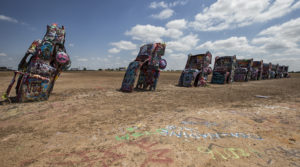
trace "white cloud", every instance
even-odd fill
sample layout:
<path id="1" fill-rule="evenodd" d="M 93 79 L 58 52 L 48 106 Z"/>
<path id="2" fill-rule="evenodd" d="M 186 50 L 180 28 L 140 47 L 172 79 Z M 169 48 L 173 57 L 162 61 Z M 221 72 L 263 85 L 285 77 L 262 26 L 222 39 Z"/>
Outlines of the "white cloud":
<path id="1" fill-rule="evenodd" d="M 178 5 L 182 5 L 182 6 L 187 4 L 188 2 L 188 0 L 179 0 L 177 1 L 171 2 L 169 3 L 169 7 L 174 7 Z"/>
<path id="2" fill-rule="evenodd" d="M 139 51 L 137 50 L 132 52 L 131 51 L 131 55 L 136 56 L 138 55 Z"/>
<path id="3" fill-rule="evenodd" d="M 169 8 L 174 7 L 178 5 L 184 5 L 189 1 L 185 0 L 177 0 L 179 1 L 175 1 L 173 2 L 167 3 L 163 1 L 159 2 L 151 2 L 149 6 L 149 8 L 155 9 L 158 8 Z"/>
<path id="4" fill-rule="evenodd" d="M 253 48 L 254 47 L 250 46 L 248 41 L 246 37 L 236 37 L 234 36 L 227 39 L 214 41 L 215 42 L 209 41 L 208 41 L 202 44 L 195 49 L 201 50 L 199 49 L 217 50 L 221 50 L 234 51 L 238 51 L 236 50 L 247 52 L 252 50 Z"/>
<path id="5" fill-rule="evenodd" d="M 296 18 L 298 19 L 293 19 L 280 25 L 276 25 L 268 28 L 260 32 L 257 37 L 252 40 L 252 44 L 260 45 L 263 50 L 270 52 L 283 52 L 292 51 L 298 53 L 299 53 L 299 47 L 298 43 L 300 42 L 300 18 Z"/>
<path id="6" fill-rule="evenodd" d="M 5 53 L 0 53 L 0 57 L 2 57 L 3 56 L 4 57 L 8 55 Z"/>
<path id="7" fill-rule="evenodd" d="M 299 69 L 300 64 L 299 60 L 300 50 L 299 44 L 300 40 L 300 18 L 296 18 L 298 19 L 293 19 L 280 25 L 272 26 L 266 29 L 261 31 L 255 38 L 250 41 L 245 37 L 237 37 L 235 36 L 225 39 L 213 41 L 208 41 L 199 45 L 196 49 L 204 52 L 207 50 L 211 51 L 214 56 L 237 55 L 237 58 L 253 58 L 256 60 L 260 60 L 262 59 L 266 62 L 270 62 L 278 64 L 286 65 L 290 65 L 290 70 L 294 70 Z"/>
<path id="8" fill-rule="evenodd" d="M 149 6 L 149 8 L 155 9 L 159 8 L 163 8 L 163 9 L 160 13 L 151 15 L 151 17 L 152 17 L 156 19 L 161 19 L 161 20 L 169 18 L 175 13 L 173 9 L 170 8 L 172 8 L 179 5 L 185 5 L 187 2 L 187 0 L 180 0 L 176 1 L 168 3 L 163 1 L 159 2 L 151 2 Z"/>
<path id="9" fill-rule="evenodd" d="M 136 44 L 135 44 L 130 41 L 125 41 L 121 40 L 123 41 L 115 42 L 111 43 L 111 45 L 115 46 L 115 47 L 108 50 L 108 52 L 113 54 L 118 53 L 122 50 L 132 50 L 136 49 L 137 45 L 136 47 Z"/>
<path id="10" fill-rule="evenodd" d="M 158 8 L 167 8 L 168 6 L 168 4 L 167 4 L 163 1 L 159 2 L 151 2 L 149 6 L 149 8 L 155 9 Z"/>
<path id="11" fill-rule="evenodd" d="M 189 35 L 183 37 L 177 40 L 173 41 L 166 42 L 167 46 L 167 50 L 172 50 L 167 52 L 171 53 L 174 51 L 187 51 L 191 50 L 195 48 L 199 40 L 197 35 L 193 34 L 189 34 Z"/>
<path id="12" fill-rule="evenodd" d="M 148 24 L 146 25 L 137 25 L 133 27 L 132 27 L 130 31 L 126 31 L 125 34 L 126 35 L 132 36 L 132 39 L 137 40 L 139 40 L 143 42 L 163 42 L 162 37 L 167 37 L 175 39 L 181 37 L 183 34 L 180 30 L 176 29 L 166 29 L 163 27 L 150 25 Z"/>
<path id="13" fill-rule="evenodd" d="M 187 59 L 187 55 L 182 53 L 172 53 L 174 54 L 170 54 L 169 57 L 175 59 L 181 59 L 182 60 L 183 59 Z"/>
<path id="14" fill-rule="evenodd" d="M 284 23 L 280 25 L 278 25 L 272 26 L 260 32 L 257 37 L 256 37 L 250 42 L 254 45 L 258 45 L 260 49 L 267 53 L 266 57 L 268 61 L 273 61 L 276 63 L 283 64 L 283 63 L 291 65 L 291 69 L 298 69 L 296 68 L 300 66 L 299 58 L 300 52 L 299 41 L 300 43 L 300 16 L 299 18 L 293 19 Z"/>
<path id="15" fill-rule="evenodd" d="M 176 39 L 182 36 L 183 34 L 183 32 L 177 29 L 167 29 L 166 32 L 167 33 L 163 36 L 169 37 L 175 39 Z"/>
<path id="16" fill-rule="evenodd" d="M 18 23 L 18 20 L 15 19 L 11 17 L 3 15 L 0 15 L 0 20 L 6 21 L 14 23 Z"/>
<path id="17" fill-rule="evenodd" d="M 137 45 L 136 47 L 136 44 L 135 44 L 130 41 L 124 41 L 122 40 L 118 42 L 114 42 L 110 44 L 121 50 L 132 50 L 136 49 Z"/>
<path id="18" fill-rule="evenodd" d="M 179 53 L 166 54 L 166 59 L 168 63 L 167 68 L 168 69 L 178 69 L 182 70 L 184 68 L 187 58 L 187 54 L 179 52 Z"/>
<path id="19" fill-rule="evenodd" d="M 151 15 L 152 17 L 157 19 L 161 19 L 161 20 L 169 18 L 174 14 L 174 10 L 168 8 L 163 10 L 160 12 L 161 13 Z"/>
<path id="20" fill-rule="evenodd" d="M 176 19 L 178 20 L 173 20 L 168 22 L 166 25 L 167 28 L 174 29 L 183 29 L 187 28 L 187 21 L 184 19 Z"/>
<path id="21" fill-rule="evenodd" d="M 83 62 L 87 62 L 89 60 L 85 58 L 78 58 L 77 61 Z"/>
<path id="22" fill-rule="evenodd" d="M 218 0 L 209 7 L 205 8 L 202 12 L 197 14 L 194 21 L 189 24 L 192 27 L 197 30 L 204 31 L 217 31 L 250 25 L 259 22 L 263 22 L 284 16 L 294 10 L 300 8 L 299 0 L 296 4 L 294 0 L 276 0 L 272 1 L 268 0 L 250 0 L 252 1 L 244 0 Z"/>
<path id="23" fill-rule="evenodd" d="M 109 53 L 114 54 L 121 52 L 120 51 L 120 50 L 116 48 L 112 48 L 108 50 Z"/>
<path id="24" fill-rule="evenodd" d="M 71 44 L 70 42 L 69 47 L 74 47 L 75 46 L 72 42 Z"/>

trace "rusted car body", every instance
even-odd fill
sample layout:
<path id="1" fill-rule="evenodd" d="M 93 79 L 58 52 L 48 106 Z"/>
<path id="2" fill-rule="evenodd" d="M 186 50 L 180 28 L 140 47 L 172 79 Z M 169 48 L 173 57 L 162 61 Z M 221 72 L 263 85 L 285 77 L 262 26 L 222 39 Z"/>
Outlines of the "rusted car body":
<path id="1" fill-rule="evenodd" d="M 211 83 L 220 84 L 230 83 L 233 82 L 234 78 L 234 73 L 236 66 L 236 57 L 235 55 L 233 56 L 228 56 L 216 57 L 215 59 L 213 72 L 212 76 Z"/>
<path id="2" fill-rule="evenodd" d="M 191 87 L 193 84 L 195 87 L 200 86 L 206 86 L 207 81 L 208 77 L 212 70 L 209 66 L 211 64 L 212 56 L 210 52 L 209 51 L 204 54 L 200 54 L 194 55 L 190 54 L 189 53 L 188 58 L 185 68 L 181 74 L 180 78 L 179 79 L 178 86 L 189 87 Z"/>
<path id="3" fill-rule="evenodd" d="M 263 60 L 259 61 L 253 61 L 252 70 L 251 80 L 260 80 L 262 79 L 263 67 Z"/>
<path id="4" fill-rule="evenodd" d="M 238 59 L 237 62 L 237 67 L 234 72 L 234 81 L 237 82 L 246 82 L 250 79 L 252 72 L 253 59 Z"/>

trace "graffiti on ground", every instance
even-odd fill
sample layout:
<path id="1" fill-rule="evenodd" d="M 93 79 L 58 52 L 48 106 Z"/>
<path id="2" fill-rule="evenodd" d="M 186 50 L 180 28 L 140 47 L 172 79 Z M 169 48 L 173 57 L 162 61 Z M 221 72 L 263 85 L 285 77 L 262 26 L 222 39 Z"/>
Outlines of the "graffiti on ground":
<path id="1" fill-rule="evenodd" d="M 288 158 L 296 158 L 296 159 L 300 158 L 300 150 L 298 149 L 287 149 L 283 148 L 280 146 L 263 149 L 265 150 L 261 152 L 250 147 L 248 147 L 248 149 L 239 148 L 235 147 L 225 147 L 215 144 L 210 144 L 207 148 L 202 146 L 197 147 L 197 150 L 201 153 L 210 155 L 212 159 L 216 160 L 217 159 L 229 160 L 230 159 L 241 159 L 239 158 L 254 156 L 263 159 L 265 159 L 265 163 L 269 165 L 274 161 L 276 161 L 275 156 L 283 158 L 285 160 Z M 292 165 L 296 166 L 294 162 L 291 162 L 290 165 Z"/>
<path id="2" fill-rule="evenodd" d="M 188 117 L 184 119 L 181 123 L 182 124 L 198 125 L 205 125 L 207 127 L 217 126 L 218 125 L 214 122 L 208 121 L 204 119 L 200 118 L 192 117 Z"/>
<path id="3" fill-rule="evenodd" d="M 153 132 L 148 131 L 136 132 L 136 128 L 132 127 L 131 128 L 127 128 L 126 130 L 126 134 L 123 136 L 118 136 L 114 137 L 117 138 L 115 139 L 119 141 L 122 140 L 131 140 L 139 138 L 143 136 L 148 136 L 158 134 L 160 134 L 162 129 L 157 129 Z"/>
<path id="4" fill-rule="evenodd" d="M 256 134 L 244 133 L 239 132 L 229 133 L 219 133 L 221 132 L 213 133 L 200 133 L 197 129 L 184 127 L 177 127 L 172 125 L 168 125 L 165 129 L 161 129 L 161 133 L 160 134 L 164 136 L 175 136 L 179 138 L 180 138 L 183 136 L 184 138 L 199 139 L 212 139 L 231 138 L 246 138 L 259 140 L 263 140 L 263 138 Z"/>
<path id="5" fill-rule="evenodd" d="M 68 153 L 58 154 L 53 154 L 43 157 L 47 159 L 46 160 L 46 164 L 53 166 L 79 166 L 90 167 L 101 166 L 105 167 L 114 166 L 123 166 L 121 162 L 125 162 L 126 158 L 130 158 L 128 155 L 129 151 L 124 152 L 126 153 L 121 153 L 122 149 L 133 150 L 135 146 L 135 148 L 139 148 L 139 152 L 134 151 L 133 155 L 143 152 L 146 154 L 139 154 L 144 158 L 138 166 L 143 167 L 152 164 L 152 165 L 157 164 L 164 164 L 168 165 L 173 163 L 173 159 L 167 156 L 171 150 L 166 148 L 162 149 L 157 147 L 158 142 L 150 142 L 148 138 L 144 138 L 136 141 L 130 141 L 125 143 L 121 143 L 107 149 L 97 148 L 91 148 L 93 149 L 88 148 L 82 149 L 78 151 L 73 151 Z M 38 156 L 36 159 L 31 159 L 23 161 L 20 164 L 21 167 L 27 166 L 31 164 L 37 163 L 40 161 L 45 165 L 45 160 L 41 160 Z"/>

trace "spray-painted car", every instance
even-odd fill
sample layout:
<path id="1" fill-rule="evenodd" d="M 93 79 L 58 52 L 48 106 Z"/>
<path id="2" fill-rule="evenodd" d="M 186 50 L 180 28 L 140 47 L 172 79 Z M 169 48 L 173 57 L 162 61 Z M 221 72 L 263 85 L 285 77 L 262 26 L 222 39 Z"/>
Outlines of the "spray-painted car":
<path id="1" fill-rule="evenodd" d="M 289 68 L 289 66 L 284 66 L 283 71 L 283 77 L 285 78 L 289 78 L 290 76 L 288 72 Z"/>
<path id="2" fill-rule="evenodd" d="M 251 80 L 260 80 L 262 79 L 263 67 L 263 60 L 259 61 L 253 61 L 252 69 Z"/>
<path id="3" fill-rule="evenodd" d="M 283 78 L 284 76 L 284 67 L 286 66 L 282 65 L 279 65 L 278 67 L 277 78 Z"/>
<path id="4" fill-rule="evenodd" d="M 270 79 L 274 79 L 279 77 L 278 73 L 279 65 L 277 64 L 272 64 L 270 74 Z"/>
<path id="5" fill-rule="evenodd" d="M 212 71 L 212 69 L 208 66 L 211 64 L 212 56 L 210 52 L 206 52 L 205 54 L 200 54 L 194 55 L 190 54 L 189 53 L 188 58 L 185 68 L 182 73 L 180 77 L 178 85 L 181 86 L 187 87 L 191 87 L 192 85 L 192 83 L 195 87 L 200 86 L 206 86 L 206 81 L 207 83 L 208 76 Z"/>
<path id="6" fill-rule="evenodd" d="M 234 77 L 234 73 L 236 66 L 236 56 L 234 55 L 235 56 L 230 56 L 216 57 L 215 60 L 214 66 L 212 79 L 211 82 L 212 83 L 222 84 L 229 83 L 233 82 Z"/>
<path id="7" fill-rule="evenodd" d="M 161 43 L 154 43 L 152 44 L 147 44 L 140 47 L 140 49 L 139 53 L 137 57 L 134 61 L 130 63 L 127 69 L 123 80 L 122 85 L 120 90 L 126 92 L 132 92 L 134 87 L 135 80 L 138 72 L 139 70 L 139 75 L 136 87 L 135 86 L 136 89 L 147 90 L 147 89 L 151 90 L 155 90 L 160 73 L 160 69 L 162 69 L 166 68 L 167 64 L 166 60 L 160 57 L 164 56 L 166 45 Z"/>
<path id="8" fill-rule="evenodd" d="M 56 80 L 60 74 L 62 70 L 67 69 L 71 64 L 69 56 L 66 52 L 64 45 L 65 41 L 65 31 L 64 26 L 59 27 L 55 24 L 50 25 L 52 26 L 47 25 L 47 31 L 43 39 L 44 40 L 35 40 L 30 46 L 25 55 L 19 64 L 17 71 L 14 71 L 14 76 L 6 92 L 3 97 L 9 100 L 10 98 L 8 97 L 13 86 L 15 82 L 16 76 L 19 74 L 17 81 L 16 90 L 16 102 L 36 101 L 40 101 L 48 99 L 53 89 Z"/>
<path id="9" fill-rule="evenodd" d="M 242 82 L 246 81 L 247 82 L 251 77 L 252 71 L 253 59 L 238 59 L 237 62 L 237 68 L 235 69 L 234 80 L 234 81 L 238 82 Z"/>
<path id="10" fill-rule="evenodd" d="M 270 63 L 263 63 L 263 66 L 262 79 L 270 79 L 271 70 L 272 68 L 272 64 Z"/>

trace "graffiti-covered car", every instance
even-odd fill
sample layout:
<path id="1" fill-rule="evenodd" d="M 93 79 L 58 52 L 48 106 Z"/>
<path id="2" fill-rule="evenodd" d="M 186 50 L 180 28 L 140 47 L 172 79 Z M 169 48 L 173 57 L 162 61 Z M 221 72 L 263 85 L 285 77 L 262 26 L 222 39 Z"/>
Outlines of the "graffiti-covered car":
<path id="1" fill-rule="evenodd" d="M 283 75 L 284 70 L 284 66 L 283 65 L 279 65 L 278 67 L 277 78 L 283 78 L 283 77 L 284 73 Z"/>
<path id="2" fill-rule="evenodd" d="M 167 64 L 166 60 L 161 58 L 164 56 L 166 45 L 161 43 L 154 43 L 152 44 L 147 44 L 140 47 L 140 50 L 137 57 L 134 61 L 129 64 L 124 77 L 121 88 L 120 90 L 124 92 L 132 92 L 134 87 L 135 80 L 138 73 L 139 71 L 139 75 L 137 83 L 135 89 L 146 90 L 155 90 L 158 80 L 160 74 L 160 70 L 166 68 Z"/>
<path id="3" fill-rule="evenodd" d="M 262 79 L 263 67 L 263 60 L 259 61 L 253 61 L 252 68 L 251 80 L 260 80 Z"/>
<path id="4" fill-rule="evenodd" d="M 233 56 L 228 56 L 216 57 L 215 60 L 213 72 L 211 83 L 222 84 L 229 83 L 233 82 L 234 77 L 234 73 L 236 66 L 236 57 L 235 55 Z"/>
<path id="5" fill-rule="evenodd" d="M 19 75 L 16 86 L 16 102 L 36 101 L 40 101 L 48 99 L 53 89 L 55 82 L 63 70 L 69 68 L 71 63 L 69 56 L 66 52 L 64 45 L 65 41 L 65 30 L 64 26 L 58 28 L 57 24 L 52 24 L 51 26 L 47 25 L 47 31 L 45 35 L 42 40 L 36 40 L 32 43 L 22 59 L 19 64 L 17 71 L 14 71 L 14 76 L 12 81 L 3 97 L 9 99 L 8 97 L 13 86 L 15 82 L 17 75 Z"/>
<path id="6" fill-rule="evenodd" d="M 263 66 L 262 79 L 270 79 L 272 64 L 270 63 L 263 63 Z"/>
<path id="7" fill-rule="evenodd" d="M 288 72 L 289 68 L 289 66 L 284 66 L 283 71 L 283 77 L 285 78 L 289 78 L 290 76 Z"/>
<path id="8" fill-rule="evenodd" d="M 234 76 L 234 80 L 235 82 L 239 82 L 248 81 L 250 79 L 252 72 L 253 59 L 238 59 L 237 62 L 237 67 L 234 72 L 235 73 Z"/>
<path id="9" fill-rule="evenodd" d="M 181 74 L 180 78 L 179 79 L 178 86 L 191 87 L 193 84 L 195 87 L 200 86 L 206 86 L 206 84 L 208 77 L 212 70 L 209 66 L 211 64 L 212 56 L 210 52 L 206 52 L 205 54 L 200 54 L 194 55 L 190 54 L 189 53 L 188 58 L 185 68 Z"/>
<path id="10" fill-rule="evenodd" d="M 273 79 L 274 79 L 279 77 L 278 73 L 279 65 L 277 64 L 272 64 L 270 74 L 270 78 Z"/>

